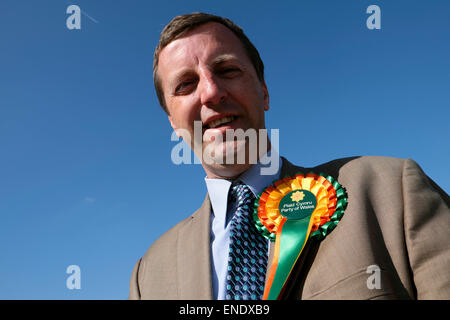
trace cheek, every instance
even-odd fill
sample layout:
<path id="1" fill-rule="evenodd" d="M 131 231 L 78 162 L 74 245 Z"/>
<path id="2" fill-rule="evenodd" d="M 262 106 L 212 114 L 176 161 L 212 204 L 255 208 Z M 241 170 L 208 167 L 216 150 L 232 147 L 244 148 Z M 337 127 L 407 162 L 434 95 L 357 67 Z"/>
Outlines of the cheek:
<path id="1" fill-rule="evenodd" d="M 244 77 L 241 82 L 234 85 L 233 90 L 240 99 L 246 101 L 251 104 L 256 105 L 260 104 L 264 102 L 264 98 L 263 89 L 261 84 L 258 79 L 254 79 L 253 77 Z"/>
<path id="2" fill-rule="evenodd" d="M 236 96 L 240 104 L 245 107 L 248 118 L 252 119 L 253 125 L 257 125 L 260 126 L 264 121 L 264 96 L 262 91 L 257 88 L 253 86 L 247 86 L 247 88 L 252 88 L 252 90 L 242 90 L 241 86 L 236 92 Z"/>
<path id="3" fill-rule="evenodd" d="M 198 111 L 192 103 L 183 99 L 185 101 L 172 101 L 170 106 L 171 114 L 173 120 L 177 127 L 189 130 L 193 130 L 194 124 L 194 120 L 201 119 Z"/>
<path id="4" fill-rule="evenodd" d="M 176 132 L 179 137 L 181 136 L 188 144 L 194 135 L 195 127 L 195 120 L 199 121 L 200 117 L 196 109 L 186 105 L 180 104 L 172 105 L 173 108 L 171 113 L 172 117 L 172 121 L 177 128 Z M 200 124 L 200 135 L 201 133 L 201 123 L 196 125 L 199 126 Z"/>

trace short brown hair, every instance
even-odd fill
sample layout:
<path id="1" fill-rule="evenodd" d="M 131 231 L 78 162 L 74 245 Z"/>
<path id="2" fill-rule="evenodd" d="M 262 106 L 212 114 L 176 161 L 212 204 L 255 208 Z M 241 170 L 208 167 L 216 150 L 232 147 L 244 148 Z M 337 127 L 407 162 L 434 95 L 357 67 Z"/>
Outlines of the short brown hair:
<path id="1" fill-rule="evenodd" d="M 157 47 L 154 52 L 153 69 L 153 76 L 154 84 L 158 99 L 161 106 L 168 115 L 169 113 L 165 103 L 164 94 L 157 72 L 160 51 L 171 42 L 181 37 L 189 31 L 201 25 L 211 22 L 218 22 L 230 29 L 238 38 L 241 42 L 256 71 L 257 76 L 262 83 L 264 80 L 264 65 L 257 50 L 244 33 L 242 29 L 232 21 L 226 18 L 205 13 L 195 12 L 194 13 L 176 16 L 166 25 L 161 33 L 160 39 Z"/>

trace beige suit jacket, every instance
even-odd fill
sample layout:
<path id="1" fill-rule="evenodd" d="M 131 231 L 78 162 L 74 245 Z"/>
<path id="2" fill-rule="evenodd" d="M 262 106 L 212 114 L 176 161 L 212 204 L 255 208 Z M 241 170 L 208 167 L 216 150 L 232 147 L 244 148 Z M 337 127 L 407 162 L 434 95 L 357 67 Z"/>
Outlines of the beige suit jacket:
<path id="1" fill-rule="evenodd" d="M 283 158 L 281 177 L 307 171 L 322 172 L 336 178 L 346 188 L 348 195 L 348 206 L 343 217 L 337 226 L 322 242 L 310 244 L 294 268 L 286 293 L 286 299 L 450 299 L 450 223 L 449 196 L 428 178 L 414 161 L 381 157 L 356 157 L 336 160 L 313 168 L 296 167 Z M 210 222 L 211 204 L 207 195 L 202 205 L 193 215 L 179 223 L 154 242 L 143 257 L 136 264 L 131 275 L 129 299 L 212 299 L 210 233 Z"/>

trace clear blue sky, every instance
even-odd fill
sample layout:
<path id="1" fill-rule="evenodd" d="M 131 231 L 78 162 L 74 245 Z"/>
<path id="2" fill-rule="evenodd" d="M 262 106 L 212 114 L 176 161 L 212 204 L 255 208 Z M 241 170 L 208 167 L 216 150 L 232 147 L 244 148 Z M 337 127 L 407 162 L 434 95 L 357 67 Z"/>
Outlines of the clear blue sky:
<path id="1" fill-rule="evenodd" d="M 159 108 L 152 81 L 152 54 L 163 26 L 176 14 L 203 11 L 229 17 L 242 27 L 259 50 L 265 63 L 271 110 L 266 115 L 268 128 L 280 128 L 280 153 L 296 164 L 312 166 L 337 158 L 358 155 L 380 155 L 414 159 L 446 192 L 450 190 L 449 152 L 450 124 L 450 2 L 446 0 L 421 1 L 343 1 L 202 1 L 114 1 L 82 0 L 73 2 L 50 0 L 43 1 L 1 0 L 0 8 L 0 299 L 126 299 L 132 267 L 156 238 L 201 205 L 206 192 L 201 165 L 173 165 L 170 156 L 175 143 L 170 141 L 172 130 L 163 111 Z M 82 9 L 81 30 L 68 30 L 66 9 L 72 2 Z M 66 267 L 77 264 L 81 269 L 81 290 L 66 289 Z M 373 3 L 381 7 L 381 30 L 368 30 L 366 8 Z M 312 138 L 308 141 L 298 141 L 306 133 Z"/>

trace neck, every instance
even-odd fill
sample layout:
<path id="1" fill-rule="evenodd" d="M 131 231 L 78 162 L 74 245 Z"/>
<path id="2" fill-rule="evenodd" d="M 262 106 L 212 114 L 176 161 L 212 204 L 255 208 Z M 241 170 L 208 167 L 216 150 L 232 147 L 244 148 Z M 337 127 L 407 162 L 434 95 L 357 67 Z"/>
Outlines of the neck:
<path id="1" fill-rule="evenodd" d="M 235 180 L 252 166 L 254 165 L 254 163 L 250 163 L 248 155 L 248 151 L 246 155 L 247 155 L 245 163 L 241 164 L 236 163 L 230 164 L 215 164 L 209 165 L 203 162 L 202 165 L 207 176 L 207 178 L 214 179 L 218 179 Z M 257 161 L 259 161 L 261 157 L 271 150 L 271 144 L 269 138 L 265 152 L 259 152 L 257 157 Z"/>

